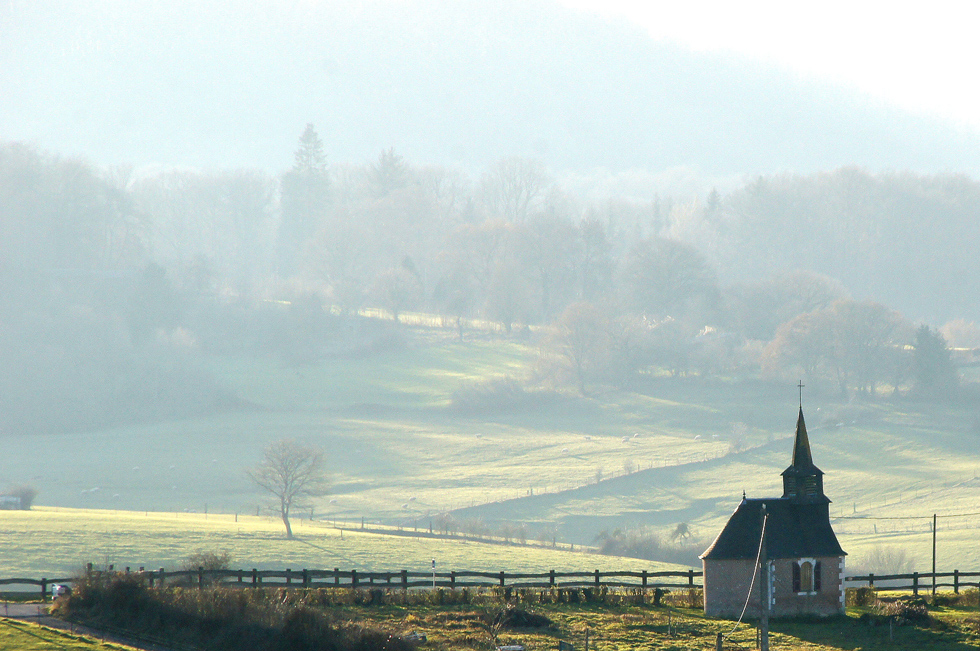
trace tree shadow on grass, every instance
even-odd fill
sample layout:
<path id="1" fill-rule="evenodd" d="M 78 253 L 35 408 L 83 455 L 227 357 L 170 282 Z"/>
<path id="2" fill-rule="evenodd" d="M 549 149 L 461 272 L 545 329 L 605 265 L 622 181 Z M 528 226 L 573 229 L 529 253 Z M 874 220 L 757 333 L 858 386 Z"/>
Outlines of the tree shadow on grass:
<path id="1" fill-rule="evenodd" d="M 354 560 L 336 551 L 320 545 L 315 544 L 299 536 L 294 534 L 294 541 L 314 548 L 328 555 L 345 563 L 350 567 L 352 567 L 356 564 Z"/>

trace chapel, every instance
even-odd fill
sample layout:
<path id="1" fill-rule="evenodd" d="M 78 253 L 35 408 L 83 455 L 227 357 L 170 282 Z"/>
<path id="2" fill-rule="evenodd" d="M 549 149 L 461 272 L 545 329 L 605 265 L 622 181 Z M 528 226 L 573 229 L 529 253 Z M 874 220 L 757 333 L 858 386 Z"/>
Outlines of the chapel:
<path id="1" fill-rule="evenodd" d="M 807 615 L 829 616 L 843 613 L 845 608 L 843 583 L 845 554 L 830 524 L 829 511 L 830 500 L 824 495 L 822 471 L 814 465 L 801 406 L 797 422 L 792 462 L 782 473 L 783 493 L 781 497 L 749 498 L 743 497 L 721 532 L 703 554 L 704 609 L 706 615 L 737 619 L 745 608 L 746 617 L 760 616 L 761 593 L 765 593 L 769 601 L 769 614 L 773 617 Z M 763 506 L 767 515 L 766 524 L 765 554 L 768 561 L 764 578 L 756 576 L 760 548 Z M 766 580 L 767 587 L 760 589 L 761 580 Z"/>

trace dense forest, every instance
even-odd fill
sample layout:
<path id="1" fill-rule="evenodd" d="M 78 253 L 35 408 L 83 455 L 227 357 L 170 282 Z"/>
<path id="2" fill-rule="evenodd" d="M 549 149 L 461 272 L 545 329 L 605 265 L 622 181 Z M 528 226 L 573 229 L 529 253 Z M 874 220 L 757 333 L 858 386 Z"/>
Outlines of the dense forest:
<path id="1" fill-rule="evenodd" d="M 638 201 L 578 197 L 533 159 L 508 157 L 473 177 L 458 170 L 414 164 L 390 148 L 366 165 L 330 163 L 314 124 L 300 134 L 292 168 L 277 176 L 257 170 L 169 170 L 147 175 L 128 168 L 103 169 L 17 142 L 0 145 L 0 382 L 0 427 L 5 431 L 53 431 L 242 407 L 207 371 L 207 355 L 275 355 L 292 365 L 331 355 L 366 355 L 411 341 L 398 316 L 411 311 L 438 315 L 455 337 L 472 336 L 474 319 L 491 322 L 496 336 L 520 338 L 541 349 L 538 373 L 521 382 L 588 394 L 597 385 L 624 386 L 648 375 L 801 378 L 815 391 L 929 398 L 956 396 L 957 363 L 973 359 L 970 349 L 980 347 L 977 307 L 980 259 L 967 249 L 980 238 L 980 183 L 961 175 L 872 174 L 854 167 L 808 175 L 754 177 L 732 191 Z M 389 319 L 364 318 L 364 308 L 382 309 Z"/>

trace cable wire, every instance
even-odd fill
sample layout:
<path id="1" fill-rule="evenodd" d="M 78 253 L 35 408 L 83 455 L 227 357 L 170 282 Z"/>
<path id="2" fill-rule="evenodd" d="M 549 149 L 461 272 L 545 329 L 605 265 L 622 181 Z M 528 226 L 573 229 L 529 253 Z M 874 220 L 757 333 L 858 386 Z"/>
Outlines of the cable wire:
<path id="1" fill-rule="evenodd" d="M 838 516 L 831 519 L 840 520 L 916 520 L 921 519 L 932 520 L 934 516 L 929 515 L 927 516 L 894 516 L 890 517 L 882 516 Z M 965 517 L 973 517 L 980 516 L 980 512 L 976 513 L 940 514 L 936 514 L 935 517 L 940 518 Z"/>
<path id="2" fill-rule="evenodd" d="M 731 635 L 735 632 L 740 625 L 745 614 L 753 591 L 757 572 L 753 571 L 752 578 L 744 605 L 741 613 L 733 628 L 723 639 L 728 640 Z M 760 540 L 754 567 L 759 567 L 759 561 L 761 557 L 761 553 L 765 534 L 766 526 L 769 516 L 767 512 L 763 520 L 760 537 Z M 765 568 L 767 576 L 768 574 L 768 568 Z M 762 573 L 761 568 L 758 574 Z"/>

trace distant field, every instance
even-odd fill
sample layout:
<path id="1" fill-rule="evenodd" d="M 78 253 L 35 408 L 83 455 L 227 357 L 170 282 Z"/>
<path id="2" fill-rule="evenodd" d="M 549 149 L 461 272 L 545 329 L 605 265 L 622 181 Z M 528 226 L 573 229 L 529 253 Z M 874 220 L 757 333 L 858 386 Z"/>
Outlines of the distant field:
<path id="1" fill-rule="evenodd" d="M 429 571 L 434 558 L 440 571 L 463 570 L 544 572 L 549 570 L 586 571 L 687 569 L 675 565 L 532 546 L 487 544 L 479 542 L 341 531 L 325 523 L 296 520 L 293 525 L 297 540 L 284 540 L 281 522 L 264 517 L 220 515 L 83 510 L 41 507 L 29 512 L 0 510 L 0 578 L 20 577 L 35 578 L 69 576 L 80 571 L 89 562 L 102 566 L 179 569 L 196 551 L 227 551 L 234 569 L 329 569 L 334 567 L 372 571 L 400 570 Z"/>
<path id="2" fill-rule="evenodd" d="M 577 545 L 593 544 L 599 532 L 642 528 L 666 537 L 680 522 L 689 525 L 697 544 L 707 545 L 745 493 L 753 498 L 781 493 L 779 473 L 789 464 L 797 404 L 797 388 L 750 381 L 701 381 L 696 378 L 651 377 L 629 391 L 598 388 L 587 398 L 551 393 L 536 406 L 459 414 L 450 407 L 454 390 L 495 378 L 528 376 L 538 356 L 534 346 L 474 334 L 463 343 L 449 336 L 429 333 L 404 348 L 356 360 L 338 359 L 296 366 L 273 359 L 212 359 L 207 364 L 253 408 L 199 418 L 84 433 L 33 437 L 1 436 L 0 484 L 30 483 L 39 489 L 38 505 L 125 511 L 170 513 L 175 522 L 190 522 L 208 512 L 210 521 L 256 514 L 266 499 L 248 481 L 243 470 L 257 462 L 265 444 L 289 436 L 321 445 L 327 452 L 332 492 L 312 505 L 315 518 L 352 526 L 364 520 L 405 528 L 424 527 L 448 510 L 461 525 L 526 524 L 531 539 L 552 535 Z M 887 400 L 839 402 L 824 396 L 803 396 L 815 463 L 825 471 L 825 485 L 834 518 L 889 518 L 835 520 L 851 568 L 859 568 L 878 546 L 902 551 L 922 570 L 931 563 L 930 516 L 980 513 L 980 442 L 973 409 L 926 407 Z M 112 556 L 137 564 L 152 562 L 138 551 L 146 545 L 165 567 L 184 559 L 187 545 L 168 551 L 169 532 L 128 544 L 129 525 L 109 519 L 97 536 L 83 537 L 54 555 L 61 567 Z M 942 569 L 980 569 L 980 549 L 974 543 L 980 516 L 940 517 L 938 565 Z M 23 528 L 24 538 L 37 538 L 37 549 L 50 545 L 49 531 Z M 285 553 L 276 546 L 265 553 L 254 547 L 256 567 Z M 518 554 L 513 570 L 537 562 Z M 369 563 L 373 557 L 342 554 L 353 561 Z M 234 548 L 235 537 L 225 532 L 221 542 Z M 279 531 L 270 519 L 268 535 L 273 541 Z M 200 543 L 211 541 L 204 527 Z"/>

